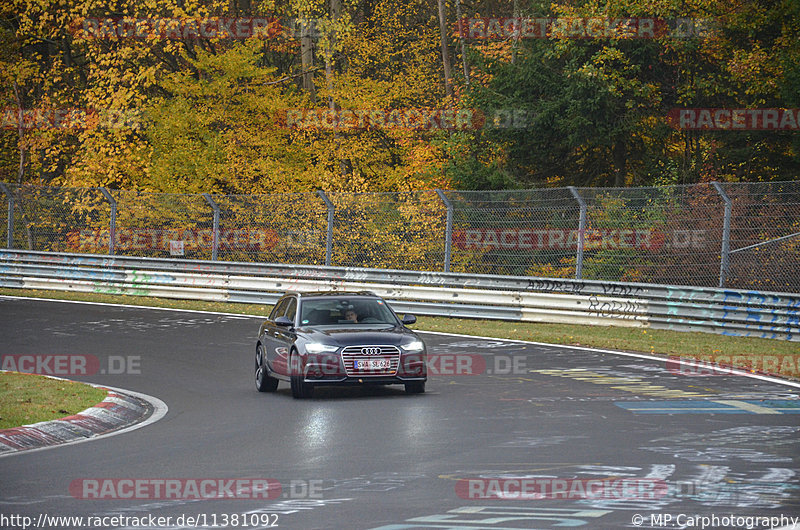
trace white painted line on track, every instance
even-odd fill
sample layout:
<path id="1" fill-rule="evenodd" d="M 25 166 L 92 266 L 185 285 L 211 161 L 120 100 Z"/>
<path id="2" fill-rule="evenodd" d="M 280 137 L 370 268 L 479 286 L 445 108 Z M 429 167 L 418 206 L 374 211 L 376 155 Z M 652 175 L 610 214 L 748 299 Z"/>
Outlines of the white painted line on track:
<path id="1" fill-rule="evenodd" d="M 669 359 L 663 357 L 645 354 L 579 346 L 564 345 L 514 339 L 506 339 L 502 338 L 440 332 L 430 331 L 415 331 L 418 333 L 481 339 L 488 340 L 500 340 L 517 343 L 577 350 L 596 353 L 602 353 L 664 362 Z M 725 370 L 730 372 L 731 375 L 737 375 L 798 388 L 800 389 L 800 383 L 786 380 L 780 378 L 747 372 L 739 369 L 726 367 Z M 696 362 L 689 359 L 681 359 L 681 362 L 692 366 L 703 367 L 702 363 Z"/>
<path id="2" fill-rule="evenodd" d="M 174 308 L 169 308 L 150 306 L 143 306 L 124 304 L 118 304 L 103 302 L 79 301 L 18 296 L 4 295 L 0 295 L 0 300 L 4 299 L 15 300 L 32 300 L 50 302 L 71 303 L 75 304 L 118 307 L 136 309 L 147 309 L 165 311 L 197 313 L 217 315 L 233 317 L 238 317 L 244 319 L 254 318 L 263 319 L 267 318 L 266 316 L 219 312 L 199 310 Z"/>

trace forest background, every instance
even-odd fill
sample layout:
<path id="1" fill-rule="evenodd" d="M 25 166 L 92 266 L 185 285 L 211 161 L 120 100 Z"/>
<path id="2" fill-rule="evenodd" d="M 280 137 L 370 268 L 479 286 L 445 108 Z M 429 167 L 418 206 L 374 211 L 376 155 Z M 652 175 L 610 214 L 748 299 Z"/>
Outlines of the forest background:
<path id="1" fill-rule="evenodd" d="M 371 0 L 212 1 L 200 0 L 15 0 L 4 3 L 0 28 L 0 82 L 3 111 L 0 133 L 0 181 L 19 184 L 120 189 L 144 192 L 254 194 L 322 190 L 335 192 L 491 189 L 578 186 L 644 186 L 688 183 L 797 180 L 800 161 L 800 134 L 794 130 L 682 130 L 669 121 L 670 113 L 682 108 L 743 109 L 800 108 L 800 3 L 795 0 L 571 0 L 567 1 Z M 633 19 L 666 21 L 669 30 L 648 39 L 615 30 L 600 37 L 549 28 L 540 38 L 522 38 L 512 31 L 472 32 L 458 21 L 473 19 L 501 21 L 508 18 L 571 21 Z M 389 126 L 326 127 L 313 119 L 348 111 L 392 113 L 438 115 L 435 127 Z M 249 38 L 186 33 L 189 22 L 214 20 L 271 20 L 270 30 Z M 443 126 L 441 116 L 460 110 L 470 113 L 469 126 Z M 153 20 L 177 22 L 184 35 L 153 27 Z M 123 33 L 138 23 L 150 24 L 148 31 Z"/>

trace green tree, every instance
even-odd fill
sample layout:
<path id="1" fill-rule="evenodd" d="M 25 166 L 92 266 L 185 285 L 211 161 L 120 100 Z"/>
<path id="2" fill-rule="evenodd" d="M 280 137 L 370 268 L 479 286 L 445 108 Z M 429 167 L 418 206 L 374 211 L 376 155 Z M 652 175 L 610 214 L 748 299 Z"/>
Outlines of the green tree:
<path id="1" fill-rule="evenodd" d="M 475 186 L 475 175 L 488 175 L 478 186 L 504 185 L 495 176 L 508 173 L 519 186 L 558 184 L 618 186 L 664 182 L 693 182 L 705 180 L 748 180 L 793 179 L 798 161 L 796 133 L 776 131 L 677 131 L 668 127 L 667 116 L 672 108 L 730 108 L 795 107 L 798 93 L 796 61 L 800 47 L 798 6 L 790 1 L 768 4 L 747 0 L 733 3 L 713 0 L 643 2 L 632 0 L 605 5 L 590 0 L 548 5 L 535 2 L 523 9 L 524 16 L 572 18 L 577 17 L 656 17 L 674 23 L 677 19 L 709 20 L 708 32 L 685 36 L 666 33 L 656 39 L 610 38 L 568 38 L 554 31 L 547 39 L 522 40 L 512 52 L 512 42 L 472 44 L 473 81 L 466 97 L 470 104 L 488 108 L 510 108 L 526 112 L 530 118 L 526 129 L 486 130 L 474 134 L 466 140 L 454 139 L 455 144 L 469 145 L 454 162 L 454 174 L 471 174 L 461 185 Z M 474 169 L 476 161 L 487 168 L 482 172 Z"/>

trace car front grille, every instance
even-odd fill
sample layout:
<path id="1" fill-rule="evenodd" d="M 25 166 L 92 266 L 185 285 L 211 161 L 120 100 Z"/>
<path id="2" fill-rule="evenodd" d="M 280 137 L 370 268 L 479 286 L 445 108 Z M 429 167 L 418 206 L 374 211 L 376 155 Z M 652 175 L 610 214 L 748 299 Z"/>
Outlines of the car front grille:
<path id="1" fill-rule="evenodd" d="M 400 350 L 394 346 L 382 346 L 365 345 L 361 346 L 349 346 L 344 348 L 341 354 L 343 363 L 348 376 L 392 376 L 397 373 L 400 360 Z M 389 360 L 388 367 L 375 368 L 361 367 L 356 367 L 356 362 L 369 361 L 374 361 Z"/>

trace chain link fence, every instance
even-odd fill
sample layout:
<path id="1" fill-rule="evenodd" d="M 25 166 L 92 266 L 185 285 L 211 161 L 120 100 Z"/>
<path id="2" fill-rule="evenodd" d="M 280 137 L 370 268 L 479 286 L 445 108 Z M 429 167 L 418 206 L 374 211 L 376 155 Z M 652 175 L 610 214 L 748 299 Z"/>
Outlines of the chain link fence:
<path id="1" fill-rule="evenodd" d="M 183 194 L 144 193 L 128 191 L 110 191 L 117 210 L 113 253 L 121 255 L 145 257 L 176 253 L 188 258 L 199 259 L 210 259 L 212 251 L 212 225 L 213 213 L 202 195 Z M 95 252 L 109 246 L 111 230 L 109 226 L 95 225 L 88 238 L 82 238 L 88 248 L 80 249 L 79 252 Z"/>
<path id="2" fill-rule="evenodd" d="M 580 240 L 579 224 L 581 208 L 573 193 L 568 188 L 497 191 L 453 191 L 443 192 L 453 208 L 453 271 L 524 276 L 576 278 L 576 258 Z"/>
<path id="3" fill-rule="evenodd" d="M 80 242 L 80 230 L 101 227 L 106 231 L 105 251 L 109 251 L 107 231 L 110 225 L 110 208 L 99 188 L 59 188 L 20 186 L 0 183 L 0 191 L 3 195 L 2 209 L 7 213 L 7 223 L 3 223 L 0 239 L 7 248 L 30 249 L 54 252 L 76 252 Z"/>
<path id="4" fill-rule="evenodd" d="M 0 243 L 12 249 L 160 257 L 176 256 L 202 260 L 243 261 L 568 278 L 800 292 L 800 181 L 761 183 L 705 184 L 638 188 L 554 188 L 496 191 L 428 191 L 397 193 L 306 193 L 259 195 L 159 194 L 89 188 L 51 188 L 0 184 L 0 205 L 8 220 L 0 225 Z"/>
<path id="5" fill-rule="evenodd" d="M 211 200 L 220 208 L 218 259 L 229 261 L 243 261 L 324 265 L 326 258 L 327 208 L 321 197 L 315 194 L 294 193 L 267 195 L 214 195 Z"/>
<path id="6" fill-rule="evenodd" d="M 445 236 L 446 208 L 435 191 L 398 193 L 329 193 L 333 209 L 332 258 L 331 264 L 341 266 L 419 270 L 442 270 L 445 254 Z"/>
<path id="7" fill-rule="evenodd" d="M 724 219 L 724 200 L 710 183 L 685 186 L 599 189 L 595 188 L 578 190 L 587 204 L 587 231 L 591 237 L 585 253 L 584 278 L 591 279 L 617 278 L 622 281 L 632 281 L 665 284 L 683 284 L 703 286 L 717 286 L 719 281 Z"/>
<path id="8" fill-rule="evenodd" d="M 780 290 L 794 292 L 800 291 L 800 182 L 748 183 L 727 184 L 724 189 L 731 202 L 730 257 L 725 267 L 726 284 L 771 291 Z"/>

